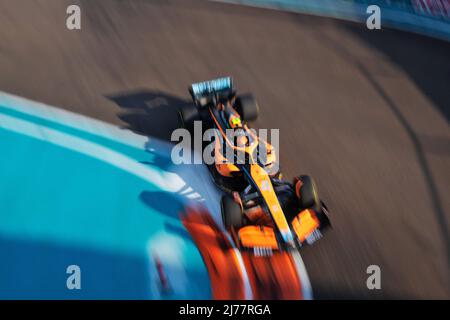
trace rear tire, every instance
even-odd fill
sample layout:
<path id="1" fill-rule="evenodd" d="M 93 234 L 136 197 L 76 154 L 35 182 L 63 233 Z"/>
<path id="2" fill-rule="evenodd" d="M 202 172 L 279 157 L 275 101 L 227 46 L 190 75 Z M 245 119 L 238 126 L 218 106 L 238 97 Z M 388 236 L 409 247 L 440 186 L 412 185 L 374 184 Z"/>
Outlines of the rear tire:
<path id="1" fill-rule="evenodd" d="M 222 218 L 225 226 L 228 230 L 232 227 L 238 229 L 243 226 L 243 215 L 242 210 L 240 205 L 234 201 L 233 197 L 228 195 L 224 195 L 221 200 L 221 204 Z"/>
<path id="2" fill-rule="evenodd" d="M 301 209 L 307 209 L 311 208 L 317 212 L 320 212 L 321 208 L 321 202 L 319 198 L 316 185 L 314 181 L 310 176 L 306 175 L 301 175 L 301 176 L 294 178 L 293 186 L 295 190 L 298 199 L 298 203 Z M 299 194 L 297 194 L 297 186 L 298 182 L 302 184 L 299 190 Z"/>
<path id="3" fill-rule="evenodd" d="M 194 125 L 194 121 L 199 120 L 200 120 L 200 118 L 198 110 L 196 106 L 194 105 L 189 104 L 181 107 L 178 109 L 181 126 L 181 127 L 186 129 L 191 132 L 193 131 Z"/>
<path id="4" fill-rule="evenodd" d="M 257 102 L 255 98 L 251 94 L 247 94 L 245 95 L 237 96 L 235 104 L 236 110 L 244 121 L 248 121 L 247 122 L 256 120 L 258 117 L 259 111 L 259 107 Z"/>

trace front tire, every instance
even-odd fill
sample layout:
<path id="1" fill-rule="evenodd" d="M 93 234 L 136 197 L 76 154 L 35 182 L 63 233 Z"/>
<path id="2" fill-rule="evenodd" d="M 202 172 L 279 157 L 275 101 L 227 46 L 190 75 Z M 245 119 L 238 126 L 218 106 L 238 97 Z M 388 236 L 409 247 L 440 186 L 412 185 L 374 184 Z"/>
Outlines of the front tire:
<path id="1" fill-rule="evenodd" d="M 258 117 L 259 111 L 259 107 L 257 102 L 253 95 L 249 94 L 237 96 L 235 104 L 236 110 L 244 121 L 248 121 L 247 122 L 256 120 Z"/>
<path id="2" fill-rule="evenodd" d="M 194 121 L 199 120 L 200 120 L 199 112 L 196 106 L 190 104 L 180 107 L 178 110 L 180 123 L 182 128 L 184 128 L 191 132 L 193 131 L 194 125 Z"/>
<path id="3" fill-rule="evenodd" d="M 243 213 L 241 207 L 232 197 L 228 195 L 224 195 L 221 200 L 221 204 L 222 218 L 226 229 L 229 229 L 233 227 L 237 230 L 243 226 Z"/>
<path id="4" fill-rule="evenodd" d="M 314 180 L 310 176 L 306 175 L 301 175 L 301 176 L 294 178 L 293 185 L 298 201 L 298 203 L 301 209 L 312 209 L 316 211 L 316 212 L 320 212 L 321 208 L 321 202 L 319 198 L 316 185 Z"/>

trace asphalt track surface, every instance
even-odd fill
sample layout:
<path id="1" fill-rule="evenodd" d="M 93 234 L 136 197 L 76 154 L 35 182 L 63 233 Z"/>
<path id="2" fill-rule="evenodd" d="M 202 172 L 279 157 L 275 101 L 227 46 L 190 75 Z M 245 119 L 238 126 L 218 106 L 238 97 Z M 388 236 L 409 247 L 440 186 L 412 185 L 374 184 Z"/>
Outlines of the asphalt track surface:
<path id="1" fill-rule="evenodd" d="M 330 208 L 334 229 L 320 242 L 302 252 L 316 298 L 450 298 L 450 160 L 450 133 L 448 124 L 450 103 L 450 43 L 392 30 L 369 31 L 362 25 L 323 18 L 195 0 L 157 1 L 145 0 L 123 1 L 0 0 L 0 90 L 53 105 L 116 124 L 140 133 L 167 139 L 177 125 L 176 108 L 189 102 L 186 88 L 190 83 L 223 75 L 232 75 L 240 91 L 251 91 L 259 98 L 261 113 L 255 128 L 280 128 L 281 151 L 280 160 L 286 178 L 306 172 L 316 178 L 322 197 Z M 82 31 L 70 31 L 65 28 L 66 9 L 69 4 L 80 4 L 82 11 Z M 382 290 L 368 290 L 366 268 L 373 263 L 381 268 Z"/>

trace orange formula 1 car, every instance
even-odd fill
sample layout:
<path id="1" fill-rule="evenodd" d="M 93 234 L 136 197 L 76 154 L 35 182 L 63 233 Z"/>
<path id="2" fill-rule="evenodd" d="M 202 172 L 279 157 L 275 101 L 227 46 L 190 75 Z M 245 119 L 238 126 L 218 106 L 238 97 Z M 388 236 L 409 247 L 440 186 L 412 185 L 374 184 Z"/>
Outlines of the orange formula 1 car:
<path id="1" fill-rule="evenodd" d="M 255 99 L 250 95 L 236 95 L 231 78 L 227 77 L 199 83 L 192 84 L 189 90 L 195 105 L 180 109 L 180 116 L 185 128 L 193 128 L 196 120 L 201 120 L 202 134 L 207 129 L 213 129 L 214 135 L 211 151 L 214 162 L 208 166 L 217 184 L 225 193 L 221 200 L 222 216 L 225 228 L 230 232 L 239 248 L 253 250 L 255 255 L 270 255 L 275 250 L 285 250 L 301 247 L 304 243 L 311 244 L 321 237 L 323 229 L 330 225 L 326 206 L 319 199 L 314 181 L 311 177 L 304 175 L 297 177 L 290 183 L 281 179 L 274 147 L 269 143 L 261 139 L 248 127 L 247 122 L 257 119 L 259 109 Z"/>

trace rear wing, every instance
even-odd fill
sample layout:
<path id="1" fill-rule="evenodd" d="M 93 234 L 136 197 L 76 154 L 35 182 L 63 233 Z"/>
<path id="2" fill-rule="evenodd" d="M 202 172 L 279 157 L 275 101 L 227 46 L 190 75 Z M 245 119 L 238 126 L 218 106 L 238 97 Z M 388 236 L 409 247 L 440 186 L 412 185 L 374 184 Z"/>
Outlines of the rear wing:
<path id="1" fill-rule="evenodd" d="M 234 93 L 233 88 L 232 77 L 224 77 L 206 81 L 192 84 L 189 89 L 189 91 L 194 101 L 198 104 L 202 106 L 214 101 L 214 99 L 227 99 L 231 97 Z"/>

